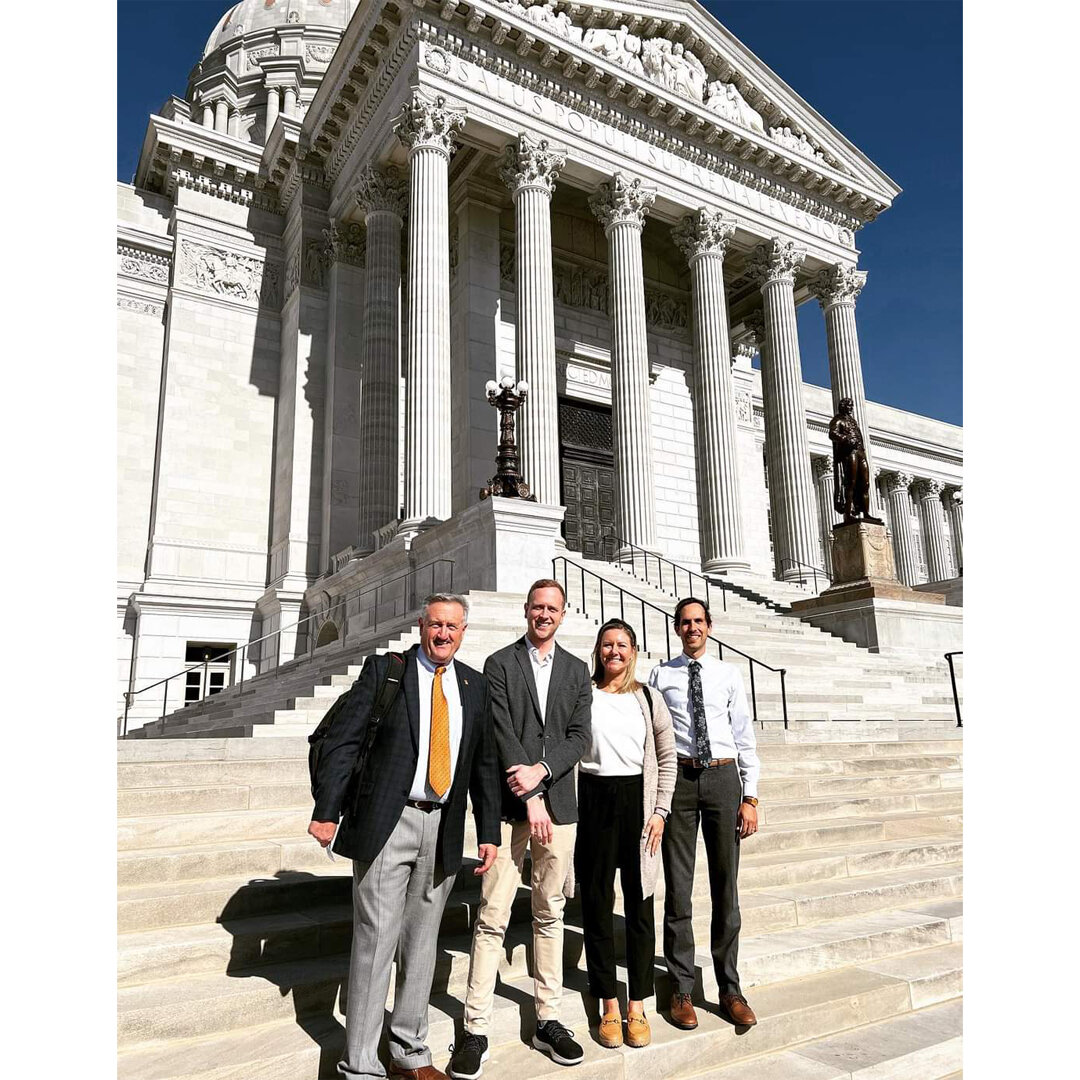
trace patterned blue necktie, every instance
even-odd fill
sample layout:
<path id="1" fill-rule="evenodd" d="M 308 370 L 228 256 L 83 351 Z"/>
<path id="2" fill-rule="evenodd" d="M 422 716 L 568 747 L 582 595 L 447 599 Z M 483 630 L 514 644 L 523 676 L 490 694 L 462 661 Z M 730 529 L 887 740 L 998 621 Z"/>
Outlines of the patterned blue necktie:
<path id="1" fill-rule="evenodd" d="M 689 673 L 689 692 L 693 721 L 693 741 L 695 756 L 703 763 L 711 760 L 711 749 L 709 739 L 700 671 L 702 665 L 696 660 L 691 660 L 688 665 Z"/>

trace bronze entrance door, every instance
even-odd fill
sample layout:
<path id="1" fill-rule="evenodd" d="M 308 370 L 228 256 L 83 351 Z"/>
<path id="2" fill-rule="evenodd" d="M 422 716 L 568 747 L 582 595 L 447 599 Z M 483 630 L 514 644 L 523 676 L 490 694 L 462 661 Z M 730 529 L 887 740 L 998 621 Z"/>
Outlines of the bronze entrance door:
<path id="1" fill-rule="evenodd" d="M 566 508 L 563 531 L 568 550 L 578 552 L 587 557 L 603 558 L 605 553 L 604 537 L 615 535 L 615 500 L 611 418 L 611 409 L 562 400 L 559 405 L 562 501 Z M 605 550 L 612 549 L 609 540 Z"/>

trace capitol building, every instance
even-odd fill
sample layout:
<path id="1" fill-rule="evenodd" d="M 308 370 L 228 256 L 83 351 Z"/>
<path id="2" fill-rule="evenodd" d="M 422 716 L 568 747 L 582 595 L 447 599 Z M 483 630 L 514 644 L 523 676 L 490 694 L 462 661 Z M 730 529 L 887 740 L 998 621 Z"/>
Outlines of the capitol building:
<path id="1" fill-rule="evenodd" d="M 860 349 L 859 294 L 874 287 L 874 266 L 860 264 L 859 236 L 897 198 L 901 188 L 696 2 L 518 0 L 243 0 L 222 14 L 180 95 L 149 117 L 134 183 L 117 185 L 117 285 L 119 376 L 118 709 L 127 695 L 204 659 L 184 691 L 190 701 L 353 634 L 348 597 L 439 559 L 454 561 L 454 588 L 511 591 L 548 572 L 555 555 L 583 564 L 639 550 L 764 593 L 832 571 L 833 481 L 828 426 L 838 400 L 849 396 L 868 442 L 877 514 L 886 522 L 898 580 L 954 607 L 962 596 L 962 429 L 865 398 Z M 493 477 L 500 422 L 486 386 L 507 378 L 529 384 L 516 418 L 522 473 L 537 501 L 478 497 Z M 819 312 L 827 335 L 830 386 L 804 383 L 795 309 L 806 303 Z M 132 698 L 132 729 L 165 709 L 157 691 Z M 277 634 L 272 644 L 220 662 L 239 646 Z"/>

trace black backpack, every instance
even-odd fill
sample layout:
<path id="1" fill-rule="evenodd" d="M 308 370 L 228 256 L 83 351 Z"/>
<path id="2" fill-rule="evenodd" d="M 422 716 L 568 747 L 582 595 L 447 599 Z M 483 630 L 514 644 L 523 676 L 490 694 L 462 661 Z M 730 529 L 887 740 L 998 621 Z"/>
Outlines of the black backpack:
<path id="1" fill-rule="evenodd" d="M 355 787 L 356 781 L 362 772 L 367 758 L 373 745 L 378 725 L 394 703 L 400 688 L 405 666 L 404 654 L 390 652 L 388 656 L 389 663 L 370 715 L 365 743 L 362 747 L 353 770 L 350 787 Z M 338 718 L 348 710 L 357 684 L 352 687 L 337 699 L 309 737 L 309 774 L 313 799 L 316 798 L 316 779 L 322 746 Z"/>

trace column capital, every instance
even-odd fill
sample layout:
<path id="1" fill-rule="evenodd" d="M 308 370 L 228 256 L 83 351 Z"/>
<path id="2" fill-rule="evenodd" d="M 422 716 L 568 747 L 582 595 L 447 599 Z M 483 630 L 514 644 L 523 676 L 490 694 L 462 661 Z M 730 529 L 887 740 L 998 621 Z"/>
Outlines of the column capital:
<path id="1" fill-rule="evenodd" d="M 831 458 L 822 456 L 813 456 L 811 459 L 812 468 L 815 478 L 821 479 L 832 474 L 833 464 Z"/>
<path id="2" fill-rule="evenodd" d="M 610 182 L 603 183 L 589 198 L 589 205 L 607 233 L 614 226 L 627 224 L 642 230 L 646 208 L 655 201 L 656 189 L 646 188 L 639 178 L 629 179 L 621 172 L 615 174 Z"/>
<path id="3" fill-rule="evenodd" d="M 465 126 L 465 110 L 448 107 L 444 96 L 438 95 L 433 100 L 415 91 L 410 99 L 405 103 L 393 127 L 394 132 L 400 141 L 410 153 L 420 148 L 431 148 L 439 150 L 449 159 L 455 148 L 455 133 Z"/>
<path id="4" fill-rule="evenodd" d="M 766 337 L 766 323 L 763 309 L 758 309 L 749 313 L 743 320 L 744 324 L 750 333 L 755 351 L 760 352 Z"/>
<path id="5" fill-rule="evenodd" d="M 954 485 L 946 485 L 944 489 L 944 494 L 948 505 L 955 504 L 961 506 L 963 505 L 963 491 L 962 487 Z"/>
<path id="6" fill-rule="evenodd" d="M 535 140 L 522 132 L 516 145 L 512 143 L 505 148 L 499 173 L 500 177 L 515 196 L 519 191 L 528 189 L 539 190 L 551 197 L 554 191 L 559 172 L 565 163 L 565 156 L 557 150 L 551 148 L 549 141 L 545 139 Z"/>
<path id="7" fill-rule="evenodd" d="M 775 237 L 755 248 L 747 264 L 747 271 L 760 287 L 776 283 L 793 285 L 797 270 L 801 267 L 808 253 L 806 249 L 798 247 L 792 242 Z"/>
<path id="8" fill-rule="evenodd" d="M 381 211 L 389 211 L 404 219 L 408 203 L 408 190 L 406 181 L 396 167 L 378 168 L 368 166 L 358 175 L 355 198 L 358 205 L 364 212 Z"/>
<path id="9" fill-rule="evenodd" d="M 939 480 L 927 478 L 917 478 L 913 486 L 913 491 L 916 496 L 921 499 L 939 499 L 944 489 L 944 483 Z"/>
<path id="10" fill-rule="evenodd" d="M 914 481 L 914 477 L 908 473 L 896 471 L 897 472 L 886 472 L 882 474 L 885 485 L 887 490 L 890 495 L 902 490 L 906 491 L 910 488 Z"/>
<path id="11" fill-rule="evenodd" d="M 332 256 L 333 261 L 360 267 L 365 266 L 366 246 L 366 228 L 355 222 L 332 221 L 322 233 L 328 249 Z"/>
<path id="12" fill-rule="evenodd" d="M 866 271 L 860 271 L 847 264 L 838 264 L 821 270 L 811 284 L 811 290 L 818 300 L 823 310 L 841 303 L 853 305 L 864 287 L 868 276 Z"/>
<path id="13" fill-rule="evenodd" d="M 706 255 L 725 256 L 729 240 L 735 229 L 735 222 L 724 217 L 720 211 L 703 207 L 683 217 L 671 231 L 671 238 L 684 254 L 691 265 L 699 257 Z"/>

